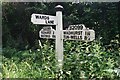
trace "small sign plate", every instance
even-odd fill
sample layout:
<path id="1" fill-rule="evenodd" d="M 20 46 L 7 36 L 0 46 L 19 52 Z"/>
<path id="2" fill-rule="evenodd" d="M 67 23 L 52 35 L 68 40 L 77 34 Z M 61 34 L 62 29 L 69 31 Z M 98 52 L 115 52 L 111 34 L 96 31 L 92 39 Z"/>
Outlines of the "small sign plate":
<path id="1" fill-rule="evenodd" d="M 40 38 L 55 39 L 55 31 L 52 27 L 48 26 L 47 27 L 43 27 L 40 31 L 39 34 Z"/>

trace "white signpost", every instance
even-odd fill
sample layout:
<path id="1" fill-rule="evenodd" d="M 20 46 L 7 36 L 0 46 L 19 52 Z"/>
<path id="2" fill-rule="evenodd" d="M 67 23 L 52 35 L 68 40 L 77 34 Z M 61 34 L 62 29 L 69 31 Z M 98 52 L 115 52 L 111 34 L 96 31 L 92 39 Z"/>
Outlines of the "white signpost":
<path id="1" fill-rule="evenodd" d="M 56 44 L 55 42 L 56 46 L 56 57 L 58 61 L 58 66 L 60 70 L 62 70 L 63 60 L 63 41 L 62 37 L 63 33 L 62 35 L 63 26 L 62 17 L 62 13 L 63 7 L 60 5 L 59 5 L 55 7 L 56 9 L 56 19 L 57 17 L 56 21 L 57 19 L 56 32 Z"/>
<path id="2" fill-rule="evenodd" d="M 60 5 L 59 5 L 55 7 L 56 9 L 56 16 L 47 15 L 41 14 L 32 14 L 31 18 L 31 22 L 34 24 L 46 25 L 46 27 L 43 27 L 39 32 L 39 34 L 40 38 L 53 39 L 57 40 L 56 41 L 55 45 L 56 47 L 56 58 L 58 61 L 58 66 L 60 70 L 62 70 L 63 60 L 63 39 L 70 40 L 78 40 L 89 41 L 93 41 L 95 38 L 95 31 L 91 29 L 88 29 L 84 26 L 86 25 L 81 24 L 77 25 L 71 25 L 65 30 L 63 30 L 62 14 L 62 9 L 64 8 Z M 50 26 L 47 25 L 54 25 L 56 26 L 56 30 L 55 30 Z"/>

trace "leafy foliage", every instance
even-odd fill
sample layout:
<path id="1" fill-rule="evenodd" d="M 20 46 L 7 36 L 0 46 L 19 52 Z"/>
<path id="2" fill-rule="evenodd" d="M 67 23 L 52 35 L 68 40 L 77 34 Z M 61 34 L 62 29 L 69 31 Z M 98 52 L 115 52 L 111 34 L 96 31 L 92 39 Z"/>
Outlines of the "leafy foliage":
<path id="1" fill-rule="evenodd" d="M 9 51 L 10 52 L 14 54 L 12 55 L 8 55 L 9 57 L 7 58 L 3 57 L 3 77 L 6 78 L 48 78 L 52 77 L 51 78 L 55 77 L 55 73 L 54 73 L 56 69 L 55 68 L 55 54 L 52 52 L 54 51 L 53 48 L 49 48 L 47 45 L 43 45 L 45 46 L 41 49 L 36 50 L 38 51 L 27 50 L 23 51 L 16 51 L 13 49 L 5 48 L 3 51 L 3 53 L 7 53 L 9 52 L 5 49 L 8 49 Z M 4 56 L 7 56 L 7 54 L 4 54 Z M 15 55 L 14 53 L 15 51 Z"/>
<path id="2" fill-rule="evenodd" d="M 67 50 L 71 52 L 66 52 L 65 55 L 66 55 L 65 62 L 65 71 L 66 75 L 71 75 L 70 76 L 71 79 L 71 77 L 74 78 L 87 78 L 85 77 L 90 78 L 97 78 L 95 77 L 99 78 L 104 77 L 104 78 L 106 77 L 111 78 L 115 77 L 114 72 L 114 67 L 115 67 L 117 62 L 116 61 L 116 57 L 114 57 L 118 54 L 120 56 L 117 52 L 116 55 L 113 51 L 113 53 L 106 51 L 104 47 L 102 47 L 100 43 L 96 42 L 84 43 L 77 43 L 75 42 L 71 43 L 66 43 L 71 45 L 69 46 L 73 48 L 68 48 L 71 50 Z M 67 44 L 66 46 L 68 46 Z M 69 71 L 69 74 L 68 73 Z"/>
<path id="3" fill-rule="evenodd" d="M 106 48 L 101 46 L 103 45 L 101 43 L 96 41 L 92 42 L 83 42 L 77 41 L 79 42 L 69 41 L 65 41 L 64 44 L 64 57 L 63 74 L 62 72 L 61 76 L 66 79 L 73 78 L 71 79 L 88 78 L 92 78 L 90 79 L 97 78 L 109 78 L 113 79 L 118 77 L 117 76 L 115 73 L 115 68 L 119 66 L 117 58 L 118 59 L 120 56 L 120 50 L 119 52 L 115 51 L 113 52 L 108 49 L 104 49 Z M 34 51 L 30 50 L 22 51 L 16 51 L 13 49 L 8 49 L 10 51 L 8 52 L 14 53 L 14 52 L 16 53 L 12 55 L 7 58 L 4 57 L 3 71 L 3 77 L 8 78 L 20 78 L 18 77 L 25 78 L 58 78 L 58 76 L 56 75 L 60 74 L 56 72 L 57 67 L 56 66 L 56 60 L 55 58 L 54 45 L 44 44 L 42 48 Z M 4 49 L 3 53 L 8 53 L 7 49 L 6 51 L 7 47 L 6 49 Z M 5 54 L 3 55 L 7 57 L 7 54 Z M 48 43 L 50 42 L 45 42 Z"/>

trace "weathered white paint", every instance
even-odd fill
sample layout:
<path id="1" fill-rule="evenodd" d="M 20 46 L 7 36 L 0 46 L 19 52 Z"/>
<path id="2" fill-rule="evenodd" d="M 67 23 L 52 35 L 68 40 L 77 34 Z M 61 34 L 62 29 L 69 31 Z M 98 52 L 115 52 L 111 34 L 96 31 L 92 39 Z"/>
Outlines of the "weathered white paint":
<path id="1" fill-rule="evenodd" d="M 51 39 L 55 39 L 56 35 L 55 37 L 55 30 L 50 26 L 46 27 L 43 27 L 39 32 L 39 37 L 42 38 Z"/>
<path id="2" fill-rule="evenodd" d="M 63 39 L 68 40 L 74 40 L 87 41 L 93 41 L 95 38 L 95 31 L 90 29 L 88 30 L 84 29 L 82 30 L 63 30 Z M 89 34 L 88 35 L 88 33 L 89 33 Z"/>
<path id="3" fill-rule="evenodd" d="M 34 12 L 31 16 L 31 22 L 34 24 L 49 25 L 56 25 L 56 16 L 49 15 L 41 14 L 34 14 Z"/>
<path id="4" fill-rule="evenodd" d="M 56 45 L 55 43 L 56 47 L 56 57 L 58 61 L 58 66 L 61 70 L 62 69 L 63 61 L 63 41 L 62 37 L 63 33 L 62 35 L 63 26 L 62 15 L 62 11 L 58 10 L 59 11 L 56 11 L 56 18 L 57 22 L 56 29 Z M 57 5 L 59 6 L 56 6 L 56 9 L 58 8 L 62 9 L 63 7 L 61 5 Z"/>

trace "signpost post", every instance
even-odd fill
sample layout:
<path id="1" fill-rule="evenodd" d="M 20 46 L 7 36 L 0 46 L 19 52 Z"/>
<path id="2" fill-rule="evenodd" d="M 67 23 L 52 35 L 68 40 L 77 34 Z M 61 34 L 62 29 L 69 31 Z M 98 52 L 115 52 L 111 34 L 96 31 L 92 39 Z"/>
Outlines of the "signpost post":
<path id="1" fill-rule="evenodd" d="M 62 71 L 63 59 L 63 39 L 70 40 L 78 40 L 89 41 L 93 41 L 95 38 L 95 31 L 90 29 L 87 29 L 83 24 L 75 25 L 70 25 L 67 30 L 63 30 L 62 12 L 63 8 L 61 5 L 59 5 L 55 7 L 56 11 L 56 16 L 47 15 L 41 14 L 32 14 L 31 17 L 31 22 L 34 24 L 47 25 L 47 26 L 47 27 L 43 27 L 40 31 L 39 34 L 40 38 L 55 39 L 56 43 L 55 41 L 56 57 L 56 58 L 58 62 L 58 65 L 57 66 L 60 71 Z M 49 25 L 54 25 L 56 26 L 56 30 L 55 30 L 50 26 L 48 26 Z"/>
<path id="2" fill-rule="evenodd" d="M 59 5 L 55 7 L 56 9 L 56 19 L 57 17 L 56 21 L 57 19 L 56 32 L 56 57 L 58 61 L 58 66 L 60 70 L 62 70 L 63 60 L 63 41 L 62 34 L 63 36 L 62 32 L 63 28 L 62 15 L 62 11 L 63 7 L 60 5 Z"/>

